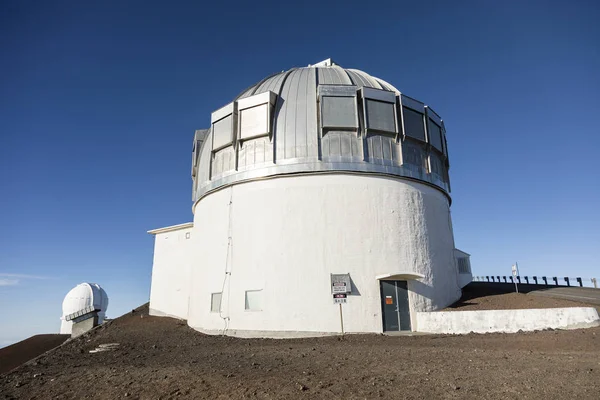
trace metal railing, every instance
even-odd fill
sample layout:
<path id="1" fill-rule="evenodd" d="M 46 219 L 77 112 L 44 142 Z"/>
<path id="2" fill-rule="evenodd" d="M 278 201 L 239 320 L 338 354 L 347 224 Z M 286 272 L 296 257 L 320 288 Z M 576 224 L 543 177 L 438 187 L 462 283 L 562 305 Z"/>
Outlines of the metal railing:
<path id="1" fill-rule="evenodd" d="M 519 276 L 513 277 L 512 275 L 506 276 L 493 276 L 473 276 L 473 282 L 515 283 L 515 281 L 520 284 L 540 285 L 551 286 L 573 286 L 586 287 L 591 287 L 598 288 L 598 282 L 596 278 L 568 277 L 552 277 L 540 276 L 542 277 L 534 276 Z M 588 283 L 591 286 L 587 286 Z"/>

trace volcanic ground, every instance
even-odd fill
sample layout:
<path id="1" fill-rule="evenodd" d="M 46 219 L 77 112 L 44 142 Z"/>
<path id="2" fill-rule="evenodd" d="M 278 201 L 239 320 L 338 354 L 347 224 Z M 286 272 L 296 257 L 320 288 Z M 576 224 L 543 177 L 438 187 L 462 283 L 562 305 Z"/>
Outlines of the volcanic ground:
<path id="1" fill-rule="evenodd" d="M 105 324 L 7 373 L 0 376 L 0 399 L 69 399 L 92 398 L 172 399 L 179 398 L 208 399 L 296 399 L 369 399 L 374 398 L 443 399 L 598 399 L 600 391 L 600 328 L 565 331 L 552 330 L 513 334 L 497 334 L 388 336 L 371 334 L 303 339 L 246 339 L 204 335 L 189 328 L 184 321 L 148 316 L 148 306 L 144 305 L 133 312 Z M 530 295 L 498 294 L 495 301 L 519 301 L 531 307 Z M 101 345 L 119 343 L 112 350 L 90 353 Z M 555 306 L 567 305 L 558 300 Z"/>

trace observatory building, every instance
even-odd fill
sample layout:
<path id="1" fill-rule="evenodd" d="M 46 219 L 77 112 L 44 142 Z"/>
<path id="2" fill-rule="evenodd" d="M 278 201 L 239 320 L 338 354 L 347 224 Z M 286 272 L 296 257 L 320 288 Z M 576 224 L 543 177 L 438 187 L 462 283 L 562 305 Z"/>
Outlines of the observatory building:
<path id="1" fill-rule="evenodd" d="M 448 151 L 444 121 L 430 106 L 407 96 L 388 83 L 359 70 L 342 68 L 329 59 L 304 68 L 296 68 L 266 77 L 211 114 L 211 127 L 196 131 L 192 148 L 193 222 L 148 231 L 155 236 L 150 313 L 186 319 L 189 326 L 203 332 L 247 336 L 287 337 L 355 332 L 417 330 L 415 312 L 438 310 L 456 301 L 471 278 L 469 255 L 455 248 L 450 211 L 450 189 Z"/>
<path id="2" fill-rule="evenodd" d="M 95 283 L 81 283 L 69 291 L 63 301 L 60 334 L 70 334 L 75 337 L 104 322 L 106 312 L 108 305 L 108 296 L 104 289 L 99 285 Z"/>

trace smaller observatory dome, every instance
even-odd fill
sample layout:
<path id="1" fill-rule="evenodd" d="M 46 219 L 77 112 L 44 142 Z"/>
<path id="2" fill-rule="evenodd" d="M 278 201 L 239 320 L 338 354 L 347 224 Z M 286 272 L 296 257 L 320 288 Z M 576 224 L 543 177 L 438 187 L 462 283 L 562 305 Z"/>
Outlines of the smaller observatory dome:
<path id="1" fill-rule="evenodd" d="M 95 283 L 81 283 L 69 291 L 62 302 L 61 333 L 70 333 L 72 322 L 64 318 L 68 316 L 91 307 L 98 313 L 99 324 L 103 322 L 108 305 L 109 300 L 106 291 L 99 285 Z"/>

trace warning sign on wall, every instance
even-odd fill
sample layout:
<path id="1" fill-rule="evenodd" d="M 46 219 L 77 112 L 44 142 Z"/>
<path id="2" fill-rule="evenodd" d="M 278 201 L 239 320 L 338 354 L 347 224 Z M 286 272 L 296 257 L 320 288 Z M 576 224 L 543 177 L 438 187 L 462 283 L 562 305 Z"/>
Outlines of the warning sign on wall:
<path id="1" fill-rule="evenodd" d="M 349 274 L 331 274 L 331 278 L 332 292 L 333 294 L 340 293 L 351 293 L 351 283 Z"/>
<path id="2" fill-rule="evenodd" d="M 337 294 L 333 294 L 333 300 L 334 304 L 346 304 L 347 302 L 347 294 L 343 293 L 335 293 Z"/>
<path id="3" fill-rule="evenodd" d="M 385 300 L 385 304 L 387 305 L 391 305 L 393 304 L 393 300 L 392 296 L 386 296 Z"/>

